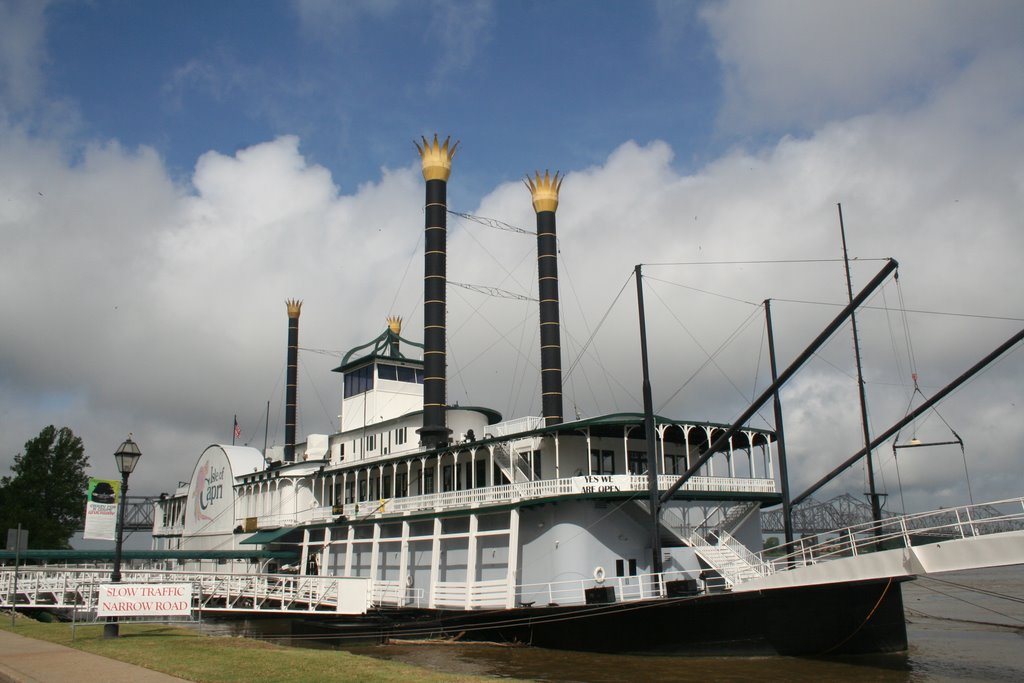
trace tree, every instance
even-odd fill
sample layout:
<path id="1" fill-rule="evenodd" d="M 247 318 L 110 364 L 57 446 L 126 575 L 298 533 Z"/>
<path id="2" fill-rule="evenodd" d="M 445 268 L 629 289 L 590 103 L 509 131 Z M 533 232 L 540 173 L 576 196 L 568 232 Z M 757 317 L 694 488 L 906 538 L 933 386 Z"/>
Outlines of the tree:
<path id="1" fill-rule="evenodd" d="M 76 530 L 81 528 L 84 520 L 88 477 L 85 470 L 89 463 L 81 440 L 67 426 L 58 429 L 51 425 L 44 428 L 37 437 L 25 443 L 24 453 L 16 455 L 11 469 L 14 476 L 6 476 L 0 479 L 0 531 L 21 526 L 29 531 L 29 546 L 33 548 L 69 549 L 69 540 Z"/>

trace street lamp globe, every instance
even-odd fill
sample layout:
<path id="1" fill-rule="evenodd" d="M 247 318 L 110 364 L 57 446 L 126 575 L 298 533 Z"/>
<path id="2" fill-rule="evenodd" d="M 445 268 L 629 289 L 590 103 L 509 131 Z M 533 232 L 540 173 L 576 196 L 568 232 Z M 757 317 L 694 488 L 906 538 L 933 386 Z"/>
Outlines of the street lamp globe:
<path id="1" fill-rule="evenodd" d="M 118 470 L 123 475 L 127 475 L 132 473 L 136 465 L 142 454 L 138 446 L 132 439 L 132 434 L 129 434 L 128 438 L 122 443 L 114 454 Z"/>

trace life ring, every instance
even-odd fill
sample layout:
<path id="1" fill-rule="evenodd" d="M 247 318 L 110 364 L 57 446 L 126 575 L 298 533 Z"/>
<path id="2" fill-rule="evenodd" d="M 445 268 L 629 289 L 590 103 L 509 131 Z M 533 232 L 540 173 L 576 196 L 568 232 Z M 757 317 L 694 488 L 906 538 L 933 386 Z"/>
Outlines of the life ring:
<path id="1" fill-rule="evenodd" d="M 605 579 L 605 569 L 601 566 L 597 566 L 594 570 L 593 575 L 595 580 L 598 584 L 602 584 Z"/>
<path id="2" fill-rule="evenodd" d="M 406 586 L 408 587 L 412 587 L 414 582 L 413 576 L 410 572 L 410 574 L 407 574 L 406 581 Z"/>

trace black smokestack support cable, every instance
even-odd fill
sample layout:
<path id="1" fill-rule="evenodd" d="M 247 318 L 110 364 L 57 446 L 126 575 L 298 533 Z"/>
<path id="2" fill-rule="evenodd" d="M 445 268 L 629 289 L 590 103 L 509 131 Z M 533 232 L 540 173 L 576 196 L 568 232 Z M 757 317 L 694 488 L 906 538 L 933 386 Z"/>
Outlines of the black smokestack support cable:
<path id="1" fill-rule="evenodd" d="M 289 320 L 287 358 L 286 385 L 285 438 L 284 462 L 294 462 L 295 441 L 296 437 L 297 372 L 298 338 L 298 321 L 301 311 L 302 301 L 296 300 L 286 300 Z"/>
<path id="2" fill-rule="evenodd" d="M 426 182 L 425 219 L 424 304 L 424 352 L 423 425 L 419 431 L 424 448 L 435 448 L 447 444 L 450 432 L 446 422 L 446 222 L 447 215 L 446 194 L 451 162 L 459 142 L 449 146 L 450 138 L 439 144 L 436 133 L 432 143 L 423 138 L 423 147 L 415 143 L 421 157 L 423 176 Z"/>
<path id="3" fill-rule="evenodd" d="M 525 181 L 531 193 L 536 216 L 537 232 L 539 311 L 540 331 L 542 385 L 542 410 L 546 426 L 560 424 L 563 420 L 562 383 L 560 337 L 556 221 L 555 214 L 558 204 L 558 195 L 562 179 L 557 171 L 553 179 L 546 170 L 543 178 L 537 171 L 533 180 L 528 175 Z"/>

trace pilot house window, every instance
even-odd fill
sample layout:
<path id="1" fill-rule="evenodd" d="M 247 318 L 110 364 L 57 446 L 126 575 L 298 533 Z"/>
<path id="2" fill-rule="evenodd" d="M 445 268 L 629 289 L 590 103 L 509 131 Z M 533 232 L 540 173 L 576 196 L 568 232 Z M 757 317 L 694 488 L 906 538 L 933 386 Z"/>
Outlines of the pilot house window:
<path id="1" fill-rule="evenodd" d="M 344 398 L 348 398 L 365 392 L 373 388 L 373 365 L 367 365 L 346 373 L 344 377 Z"/>

